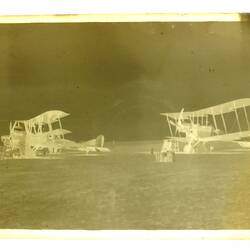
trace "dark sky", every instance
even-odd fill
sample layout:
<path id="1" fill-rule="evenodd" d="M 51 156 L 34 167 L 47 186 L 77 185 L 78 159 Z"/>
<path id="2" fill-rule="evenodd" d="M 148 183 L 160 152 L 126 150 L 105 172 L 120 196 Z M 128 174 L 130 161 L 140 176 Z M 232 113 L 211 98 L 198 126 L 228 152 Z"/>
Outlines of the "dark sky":
<path id="1" fill-rule="evenodd" d="M 167 134 L 165 121 L 159 114 L 160 112 L 179 111 L 183 107 L 188 110 L 206 107 L 239 98 L 250 97 L 250 25 L 247 21 L 242 23 L 92 23 L 70 24 L 0 24 L 0 134 L 8 133 L 8 124 L 10 119 L 27 119 L 47 110 L 59 109 L 72 114 L 62 121 L 65 128 L 72 130 L 71 139 L 88 139 L 100 133 L 104 134 L 108 140 L 160 139 Z"/>

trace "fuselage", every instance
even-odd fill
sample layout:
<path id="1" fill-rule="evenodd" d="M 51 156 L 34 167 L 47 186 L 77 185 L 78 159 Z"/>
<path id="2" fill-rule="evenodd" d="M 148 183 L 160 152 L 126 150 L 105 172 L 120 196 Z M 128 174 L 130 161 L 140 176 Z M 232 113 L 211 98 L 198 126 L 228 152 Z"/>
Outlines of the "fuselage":
<path id="1" fill-rule="evenodd" d="M 194 124 L 186 122 L 185 122 L 180 125 L 182 126 L 179 126 L 179 132 L 183 133 L 187 136 L 185 137 L 193 137 L 197 138 L 206 137 L 212 136 L 215 132 L 214 127 L 209 125 L 204 125 Z"/>

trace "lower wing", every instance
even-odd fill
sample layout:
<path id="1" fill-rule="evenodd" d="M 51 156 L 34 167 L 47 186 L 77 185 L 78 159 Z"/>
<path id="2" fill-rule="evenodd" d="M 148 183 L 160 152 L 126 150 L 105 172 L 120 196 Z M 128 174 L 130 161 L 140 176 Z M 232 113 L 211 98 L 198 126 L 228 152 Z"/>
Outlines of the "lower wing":
<path id="1" fill-rule="evenodd" d="M 238 132 L 226 134 L 213 136 L 207 137 L 203 137 L 199 138 L 200 141 L 205 142 L 221 141 L 226 142 L 228 141 L 229 142 L 237 140 L 239 140 L 246 137 L 250 137 L 250 131 L 241 131 L 243 132 Z"/>

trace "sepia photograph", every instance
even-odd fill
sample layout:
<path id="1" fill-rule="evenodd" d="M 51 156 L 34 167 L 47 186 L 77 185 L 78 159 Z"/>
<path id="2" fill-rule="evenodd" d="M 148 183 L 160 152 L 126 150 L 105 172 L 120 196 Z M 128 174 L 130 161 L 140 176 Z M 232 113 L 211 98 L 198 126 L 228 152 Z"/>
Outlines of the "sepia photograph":
<path id="1" fill-rule="evenodd" d="M 250 37 L 249 15 L 242 15 L 238 22 L 211 21 L 207 22 L 167 22 L 163 21 L 133 22 L 0 23 L 0 229 L 40 229 L 121 230 L 246 229 L 250 228 Z"/>

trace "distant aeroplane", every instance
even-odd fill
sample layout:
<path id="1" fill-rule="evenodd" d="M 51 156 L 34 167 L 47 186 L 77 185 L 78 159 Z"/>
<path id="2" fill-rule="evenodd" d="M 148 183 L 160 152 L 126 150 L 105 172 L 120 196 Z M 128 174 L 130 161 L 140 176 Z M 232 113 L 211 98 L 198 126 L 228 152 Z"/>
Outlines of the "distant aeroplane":
<path id="1" fill-rule="evenodd" d="M 10 122 L 10 128 L 9 126 L 10 133 L 1 137 L 4 147 L 4 153 L 10 156 L 17 157 L 27 158 L 31 158 L 39 156 L 43 156 L 51 154 L 55 154 L 59 153 L 63 151 L 72 150 L 76 150 L 87 153 L 92 152 L 109 152 L 109 149 L 104 147 L 104 137 L 102 134 L 95 139 L 85 142 L 76 142 L 64 138 L 65 134 L 71 133 L 70 131 L 62 128 L 61 119 L 69 115 L 69 114 L 62 111 L 52 110 L 53 111 L 48 111 L 28 120 L 17 120 L 13 122 L 15 123 Z"/>
<path id="2" fill-rule="evenodd" d="M 169 127 L 170 135 L 166 140 L 171 140 L 177 151 L 181 151 L 187 153 L 193 153 L 198 152 L 198 148 L 201 144 L 204 145 L 209 142 L 233 142 L 237 143 L 242 147 L 250 147 L 250 142 L 240 141 L 244 138 L 250 137 L 250 126 L 246 108 L 250 105 L 250 98 L 244 98 L 207 108 L 189 112 L 184 112 L 183 108 L 180 113 L 162 113 L 160 114 L 166 117 Z M 237 124 L 237 130 L 231 131 L 229 126 Z M 225 114 L 231 114 L 231 120 L 225 120 Z M 180 143 L 184 144 L 182 151 L 178 148 Z M 239 113 L 241 113 L 241 119 L 239 119 Z"/>

